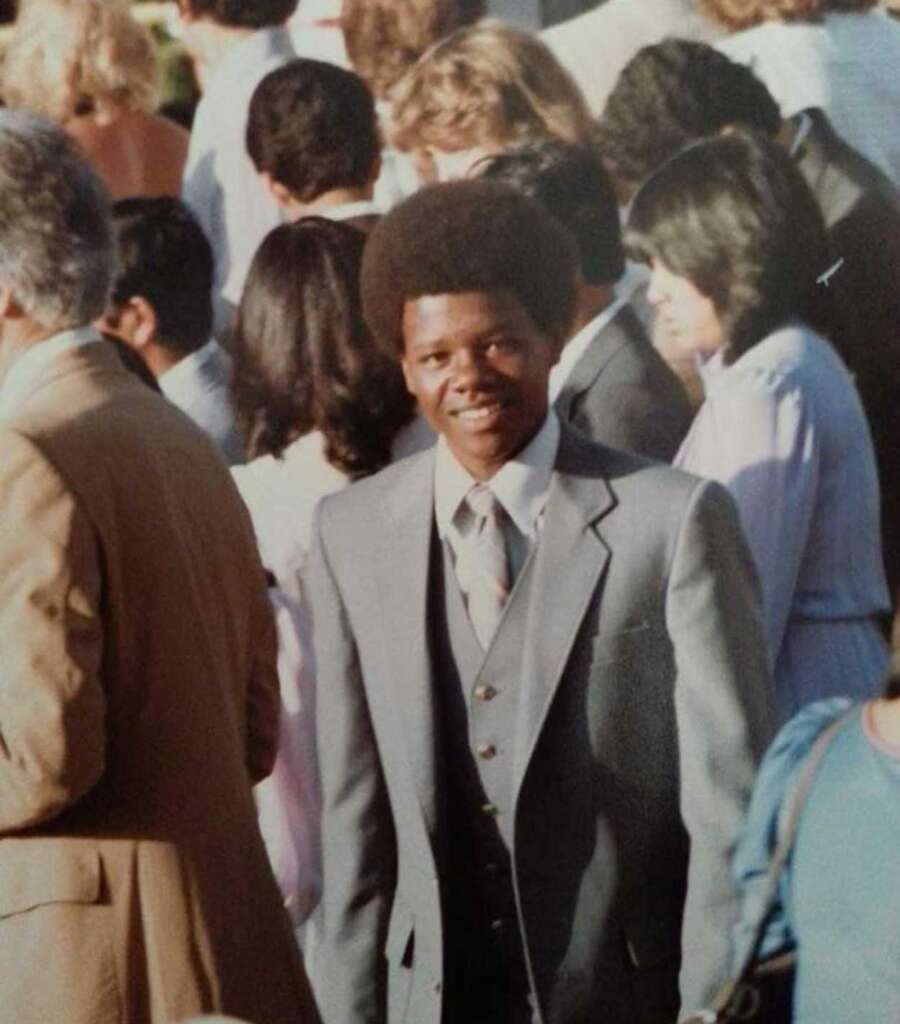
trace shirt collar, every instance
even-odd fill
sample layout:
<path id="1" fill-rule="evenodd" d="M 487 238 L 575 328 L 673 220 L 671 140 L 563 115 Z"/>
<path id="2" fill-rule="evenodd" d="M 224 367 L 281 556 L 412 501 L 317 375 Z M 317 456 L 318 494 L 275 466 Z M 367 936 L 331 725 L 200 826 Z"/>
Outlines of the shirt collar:
<path id="1" fill-rule="evenodd" d="M 561 433 L 558 417 L 551 408 L 538 432 L 524 448 L 497 471 L 487 484 L 524 537 L 532 537 L 536 534 L 540 517 L 546 504 Z M 443 539 L 447 537 L 459 506 L 476 481 L 460 464 L 452 453 L 444 438 L 440 437 L 437 443 L 435 459 L 435 513 L 439 536 Z"/>
<path id="2" fill-rule="evenodd" d="M 0 415 L 7 416 L 15 409 L 47 367 L 62 353 L 79 348 L 87 344 L 103 341 L 96 329 L 90 326 L 86 326 L 63 331 L 33 345 L 15 360 L 0 385 Z"/>
<path id="3" fill-rule="evenodd" d="M 193 390 L 195 372 L 197 367 L 214 354 L 218 344 L 215 339 L 211 339 L 200 348 L 188 354 L 166 370 L 157 378 L 157 382 L 163 394 L 172 401 L 172 396 L 183 392 L 186 386 L 189 391 Z"/>
<path id="4" fill-rule="evenodd" d="M 565 345 L 558 362 L 551 370 L 549 381 L 550 403 L 555 402 L 570 376 L 575 366 L 601 330 L 607 326 L 628 302 L 628 295 L 620 295 L 577 332 Z"/>
<path id="5" fill-rule="evenodd" d="M 335 221 L 342 221 L 357 217 L 370 216 L 380 216 L 383 212 L 380 206 L 373 200 L 360 200 L 324 208 L 316 212 L 323 217 Z"/>

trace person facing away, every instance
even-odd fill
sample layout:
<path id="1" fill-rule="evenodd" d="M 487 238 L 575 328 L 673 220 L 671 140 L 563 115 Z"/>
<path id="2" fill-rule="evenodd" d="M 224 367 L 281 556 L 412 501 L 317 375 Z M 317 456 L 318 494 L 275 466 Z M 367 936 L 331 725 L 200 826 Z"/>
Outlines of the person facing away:
<path id="1" fill-rule="evenodd" d="M 877 168 L 839 138 L 820 109 L 810 109 L 784 120 L 766 86 L 746 67 L 705 45 L 674 39 L 642 50 L 623 71 L 597 127 L 596 142 L 621 194 L 630 200 L 642 182 L 680 149 L 699 140 L 717 136 L 741 125 L 776 139 L 785 148 L 817 201 L 834 255 L 833 270 L 823 285 L 830 293 L 840 320 L 828 337 L 849 367 L 861 397 L 874 444 L 880 489 L 882 553 L 893 610 L 893 643 L 900 645 L 900 395 L 900 193 Z M 679 348 L 658 324 L 653 339 L 670 360 Z"/>
<path id="2" fill-rule="evenodd" d="M 324 62 L 299 58 L 267 74 L 256 88 L 249 104 L 245 145 L 258 175 L 290 223 L 308 215 L 344 221 L 364 232 L 370 230 L 380 212 L 372 197 L 380 168 L 380 141 L 373 97 L 362 79 L 354 73 Z"/>
<path id="3" fill-rule="evenodd" d="M 131 375 L 90 323 L 103 312 L 112 273 L 113 243 L 107 194 L 63 133 L 42 120 L 5 110 L 0 116 L 0 491 L 3 528 L 0 532 L 0 722 L 0 961 L 16 968 L 0 972 L 0 1001 L 6 1018 L 27 1024 L 63 1020 L 77 1024 L 162 1023 L 203 1012 L 235 1013 L 263 1024 L 318 1020 L 260 837 L 250 787 L 272 769 L 279 725 L 274 629 L 251 525 L 226 468 L 208 439 L 186 417 Z"/>
<path id="4" fill-rule="evenodd" d="M 221 334 L 229 326 L 235 300 L 226 297 L 239 295 L 252 256 L 265 235 L 283 220 L 279 207 L 257 176 L 245 148 L 247 109 L 256 84 L 270 71 L 296 56 L 284 24 L 297 7 L 297 0 L 178 0 L 182 40 L 202 80 L 203 93 L 194 118 L 181 196 L 196 215 L 213 248 L 215 267 L 213 294 L 215 332 Z"/>
<path id="5" fill-rule="evenodd" d="M 590 150 L 551 140 L 537 140 L 491 158 L 476 167 L 481 176 L 508 183 L 541 202 L 551 215 L 573 236 L 578 256 L 576 302 L 573 322 L 558 362 L 550 372 L 550 397 L 560 415 L 594 441 L 671 462 L 691 424 L 692 410 L 684 387 L 652 345 L 626 298 L 616 296 L 615 288 L 624 270 L 619 211 L 612 187 L 600 161 Z"/>
<path id="6" fill-rule="evenodd" d="M 229 464 L 243 462 L 243 440 L 229 403 L 228 390 L 232 371 L 230 358 L 211 335 L 212 323 L 211 289 L 213 273 L 213 254 L 200 226 L 185 204 L 173 196 L 153 199 L 134 198 L 117 201 L 112 208 L 116 247 L 116 272 L 107 309 L 97 326 L 120 339 L 138 355 L 156 380 L 162 393 L 209 435 Z"/>
<path id="7" fill-rule="evenodd" d="M 737 908 L 728 860 L 772 722 L 771 694 L 755 577 L 731 501 L 720 486 L 591 442 L 562 423 L 548 403 L 548 378 L 568 330 L 575 299 L 575 257 L 569 237 L 536 202 L 497 181 L 470 180 L 429 187 L 392 210 L 372 232 L 363 258 L 363 308 L 377 340 L 400 364 L 408 387 L 440 438 L 435 446 L 321 501 L 304 581 L 318 671 L 317 730 L 323 805 L 323 895 L 314 986 L 326 1024 L 491 1022 L 674 1021 L 681 1001 L 685 1011 L 700 1008 L 728 970 L 728 932 Z"/>

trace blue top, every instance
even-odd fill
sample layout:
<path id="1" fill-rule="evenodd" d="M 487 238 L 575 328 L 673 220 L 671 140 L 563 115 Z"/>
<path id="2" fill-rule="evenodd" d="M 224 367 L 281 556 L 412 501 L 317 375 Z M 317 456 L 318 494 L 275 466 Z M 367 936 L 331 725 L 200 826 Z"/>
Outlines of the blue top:
<path id="1" fill-rule="evenodd" d="M 779 910 L 768 930 L 763 951 L 766 956 L 796 946 L 795 1024 L 896 1024 L 900 1019 L 900 750 L 878 739 L 869 721 L 871 704 L 855 708 L 828 748 L 803 809 L 792 855 L 781 881 Z M 760 769 L 745 829 L 735 859 L 735 871 L 741 891 L 742 917 L 736 931 L 736 952 L 739 956 L 748 946 L 775 840 L 779 813 L 817 736 L 836 718 L 853 707 L 847 700 L 833 699 L 812 704 L 780 730 Z"/>
<path id="2" fill-rule="evenodd" d="M 723 482 L 735 499 L 759 576 L 779 713 L 784 721 L 810 701 L 840 694 L 866 699 L 881 691 L 887 668 L 887 650 L 875 617 L 889 607 L 881 551 L 878 481 L 870 433 L 853 382 L 833 348 L 807 325 L 793 320 L 761 341 L 727 367 L 716 354 L 702 369 L 706 398 L 674 462 L 677 467 Z"/>

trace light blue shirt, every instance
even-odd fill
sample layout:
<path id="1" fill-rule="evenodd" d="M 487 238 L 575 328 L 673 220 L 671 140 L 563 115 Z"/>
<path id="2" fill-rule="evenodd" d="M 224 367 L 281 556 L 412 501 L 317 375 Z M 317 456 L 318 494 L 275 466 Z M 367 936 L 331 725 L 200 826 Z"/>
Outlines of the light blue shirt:
<path id="1" fill-rule="evenodd" d="M 674 462 L 674 466 L 723 483 L 735 498 L 760 577 L 765 620 L 780 709 L 784 719 L 809 700 L 837 694 L 872 695 L 882 687 L 888 652 L 874 618 L 890 607 L 881 554 L 878 480 L 869 430 L 852 380 L 832 347 L 805 324 L 794 321 L 768 336 L 728 367 L 716 355 L 702 369 L 707 396 Z"/>

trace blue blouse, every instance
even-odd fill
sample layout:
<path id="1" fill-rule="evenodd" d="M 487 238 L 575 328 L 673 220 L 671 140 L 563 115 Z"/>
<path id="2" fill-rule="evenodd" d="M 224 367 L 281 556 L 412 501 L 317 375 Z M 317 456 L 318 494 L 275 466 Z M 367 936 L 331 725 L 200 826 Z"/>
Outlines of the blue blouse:
<path id="1" fill-rule="evenodd" d="M 896 1024 L 900 1019 L 900 751 L 878 740 L 868 722 L 870 704 L 854 709 L 824 755 L 803 810 L 792 854 L 781 882 L 779 911 L 768 929 L 763 951 L 766 956 L 795 946 L 797 954 L 794 1024 Z M 854 706 L 848 700 L 832 699 L 808 706 L 780 731 L 762 763 L 734 866 L 741 893 L 742 915 L 736 930 L 736 955 L 748 948 L 776 836 L 779 813 L 817 736 L 836 718 Z"/>
<path id="2" fill-rule="evenodd" d="M 879 487 L 870 433 L 853 382 L 833 348 L 805 324 L 795 320 L 768 336 L 727 367 L 717 354 L 701 370 L 707 395 L 674 462 L 678 467 L 723 483 L 734 496 L 759 575 L 779 712 L 784 721 L 810 701 L 837 694 L 867 698 L 881 691 L 889 656 L 875 617 L 890 607 L 882 560 L 879 518 Z"/>

